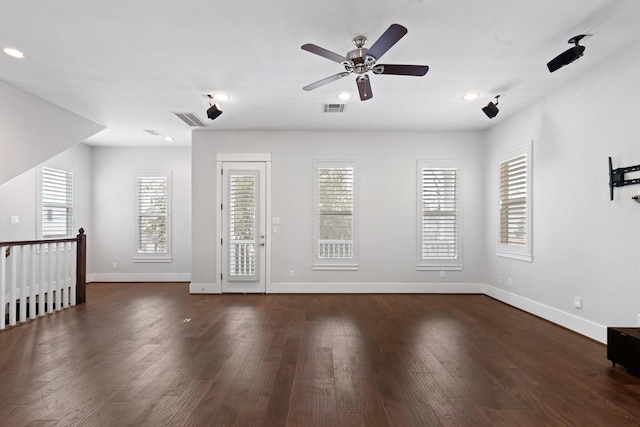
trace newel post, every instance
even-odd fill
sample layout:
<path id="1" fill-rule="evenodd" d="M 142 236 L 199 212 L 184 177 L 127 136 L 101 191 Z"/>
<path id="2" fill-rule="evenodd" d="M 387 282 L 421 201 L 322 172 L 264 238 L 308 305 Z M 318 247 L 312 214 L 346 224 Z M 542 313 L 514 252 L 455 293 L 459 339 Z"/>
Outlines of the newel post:
<path id="1" fill-rule="evenodd" d="M 86 237 L 84 229 L 80 227 L 77 237 L 77 244 L 76 279 L 76 304 L 82 304 L 86 302 Z"/>

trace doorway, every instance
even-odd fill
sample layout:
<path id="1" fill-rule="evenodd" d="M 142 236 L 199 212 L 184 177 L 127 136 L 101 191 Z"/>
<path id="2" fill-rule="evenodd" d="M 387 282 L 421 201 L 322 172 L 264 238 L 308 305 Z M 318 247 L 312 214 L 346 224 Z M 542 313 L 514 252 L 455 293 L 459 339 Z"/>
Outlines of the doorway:
<path id="1" fill-rule="evenodd" d="M 221 211 L 220 249 L 218 253 L 221 276 L 221 292 L 226 293 L 265 293 L 267 288 L 267 274 L 270 269 L 268 252 L 270 235 L 267 229 L 267 173 L 270 163 L 265 161 L 223 161 L 218 164 L 222 178 L 220 192 L 222 198 L 220 207 Z"/>

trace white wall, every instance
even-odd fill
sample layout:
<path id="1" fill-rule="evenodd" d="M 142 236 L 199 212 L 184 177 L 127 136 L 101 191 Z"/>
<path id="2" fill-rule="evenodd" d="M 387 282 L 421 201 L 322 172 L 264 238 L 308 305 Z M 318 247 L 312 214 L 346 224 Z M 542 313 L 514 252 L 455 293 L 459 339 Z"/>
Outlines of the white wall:
<path id="1" fill-rule="evenodd" d="M 195 131 L 193 135 L 192 149 L 193 215 L 193 244 L 192 291 L 216 289 L 220 272 L 215 271 L 217 233 L 215 200 L 218 183 L 215 171 L 216 153 L 272 153 L 272 216 L 281 218 L 278 232 L 272 234 L 272 287 L 266 291 L 279 292 L 372 292 L 473 291 L 483 278 L 484 201 L 483 142 L 481 133 L 367 132 Z M 439 278 L 439 271 L 416 271 L 416 171 L 418 159 L 437 160 L 459 159 L 462 163 L 461 187 L 462 192 L 463 240 L 464 270 L 447 272 L 445 278 Z M 359 271 L 312 271 L 313 162 L 317 159 L 346 159 L 359 161 Z M 295 270 L 295 278 L 289 278 L 289 270 Z"/>
<path id="2" fill-rule="evenodd" d="M 191 268 L 191 149 L 186 147 L 162 148 L 92 147 L 93 178 L 92 195 L 93 216 L 92 221 L 94 228 L 88 238 L 95 241 L 89 252 L 91 263 L 88 276 L 91 281 L 189 281 Z M 169 263 L 134 263 L 133 258 L 136 250 L 135 235 L 136 215 L 135 204 L 136 170 L 171 170 L 172 190 L 172 229 L 171 236 L 173 261 Z M 113 269 L 113 263 L 117 263 L 117 268 Z"/>
<path id="3" fill-rule="evenodd" d="M 640 96 L 640 87 L 637 83 L 640 72 L 640 44 L 636 44 L 583 74 L 567 86 L 487 132 L 487 193 L 486 241 L 488 294 L 521 307 L 603 342 L 607 340 L 605 326 L 635 326 L 640 309 L 640 204 L 631 200 L 631 195 L 640 194 L 640 186 L 628 186 L 615 190 L 615 201 L 609 201 L 607 158 L 611 156 L 616 167 L 640 164 L 640 126 L 638 100 Z M 525 262 L 496 257 L 497 219 L 498 154 L 505 149 L 519 145 L 533 139 L 533 262 Z M 583 309 L 578 309 L 573 306 L 575 296 L 582 297 Z M 506 286 L 507 277 L 512 277 L 513 287 Z M 570 67 L 581 66 L 579 61 Z"/>
<path id="4" fill-rule="evenodd" d="M 3 161 L 0 170 L 0 184 L 32 168 L 103 129 L 104 127 L 28 93 L 0 80 L 0 157 Z"/>
<path id="5" fill-rule="evenodd" d="M 9 241 L 32 240 L 38 239 L 36 214 L 37 210 L 37 166 L 0 185 L 0 237 L 0 241 Z M 83 144 L 78 144 L 41 164 L 54 167 L 65 166 L 73 168 L 75 175 L 76 194 L 77 198 L 75 217 L 76 228 L 83 227 L 89 236 L 91 232 L 91 148 Z M 19 224 L 10 223 L 10 216 L 18 216 Z M 91 246 L 90 239 L 87 246 Z"/>

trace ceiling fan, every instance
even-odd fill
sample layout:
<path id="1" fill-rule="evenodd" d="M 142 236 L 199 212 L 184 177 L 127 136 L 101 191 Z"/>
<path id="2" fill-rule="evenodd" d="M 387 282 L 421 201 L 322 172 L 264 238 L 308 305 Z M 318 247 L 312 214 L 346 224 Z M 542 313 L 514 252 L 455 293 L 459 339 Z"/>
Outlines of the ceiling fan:
<path id="1" fill-rule="evenodd" d="M 424 76 L 430 68 L 424 65 L 377 64 L 378 60 L 408 32 L 407 28 L 398 24 L 392 24 L 369 49 L 364 47 L 367 40 L 363 35 L 357 36 L 352 40 L 357 49 L 350 50 L 345 57 L 313 44 L 305 44 L 301 46 L 302 49 L 339 63 L 344 66 L 346 70 L 303 87 L 306 92 L 347 76 L 352 73 L 357 73 L 356 82 L 361 100 L 364 101 L 373 98 L 368 73 L 370 71 L 375 74 L 383 74 L 417 76 Z"/>

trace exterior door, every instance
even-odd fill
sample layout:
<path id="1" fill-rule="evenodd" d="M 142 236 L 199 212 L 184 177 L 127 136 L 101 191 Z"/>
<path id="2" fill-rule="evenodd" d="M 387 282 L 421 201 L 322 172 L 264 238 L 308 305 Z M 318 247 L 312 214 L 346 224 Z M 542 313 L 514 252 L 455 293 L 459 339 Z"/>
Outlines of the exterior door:
<path id="1" fill-rule="evenodd" d="M 222 162 L 222 237 L 221 242 L 222 264 L 222 293 L 264 293 L 266 289 L 265 271 L 266 261 L 266 195 L 265 162 Z"/>

